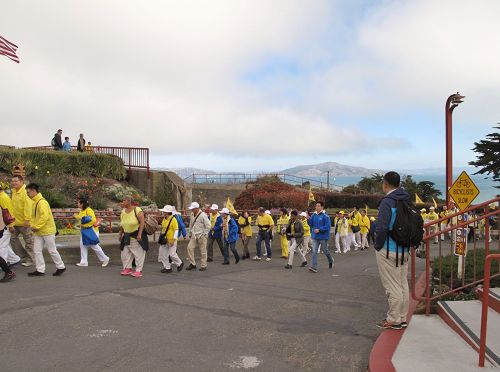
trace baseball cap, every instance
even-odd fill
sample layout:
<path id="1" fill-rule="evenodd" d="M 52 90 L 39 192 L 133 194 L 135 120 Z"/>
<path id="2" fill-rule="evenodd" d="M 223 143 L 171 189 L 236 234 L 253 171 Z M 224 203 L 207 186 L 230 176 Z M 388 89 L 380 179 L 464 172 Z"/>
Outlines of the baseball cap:
<path id="1" fill-rule="evenodd" d="M 195 202 L 192 202 L 190 206 L 187 208 L 190 210 L 198 208 L 200 208 L 199 203 Z"/>

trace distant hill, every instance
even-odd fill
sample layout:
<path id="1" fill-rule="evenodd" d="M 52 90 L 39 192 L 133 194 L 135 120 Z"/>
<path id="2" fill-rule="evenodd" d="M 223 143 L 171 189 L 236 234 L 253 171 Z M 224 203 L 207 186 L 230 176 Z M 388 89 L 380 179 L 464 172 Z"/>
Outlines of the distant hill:
<path id="1" fill-rule="evenodd" d="M 327 162 L 323 163 L 310 165 L 302 165 L 280 171 L 280 173 L 284 173 L 304 177 L 311 177 L 326 176 L 329 170 L 331 176 L 370 176 L 375 173 L 386 173 L 382 170 L 372 169 L 361 167 L 345 165 L 334 162 Z"/>

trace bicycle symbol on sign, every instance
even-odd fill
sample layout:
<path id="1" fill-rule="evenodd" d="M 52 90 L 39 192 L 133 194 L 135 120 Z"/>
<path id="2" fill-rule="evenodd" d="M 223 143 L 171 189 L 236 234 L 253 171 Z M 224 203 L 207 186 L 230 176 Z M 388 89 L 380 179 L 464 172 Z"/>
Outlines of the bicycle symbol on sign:
<path id="1" fill-rule="evenodd" d="M 459 181 L 459 185 L 466 188 L 469 188 L 471 185 L 472 184 L 471 181 L 465 178 L 461 178 Z"/>

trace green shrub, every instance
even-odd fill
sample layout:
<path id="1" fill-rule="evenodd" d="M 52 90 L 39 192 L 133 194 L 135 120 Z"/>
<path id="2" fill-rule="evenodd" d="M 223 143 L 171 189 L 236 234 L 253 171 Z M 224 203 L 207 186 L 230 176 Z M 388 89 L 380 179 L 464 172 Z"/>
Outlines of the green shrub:
<path id="1" fill-rule="evenodd" d="M 48 150 L 0 149 L 0 170 L 11 173 L 14 165 L 19 163 L 24 165 L 27 176 L 44 174 L 61 175 L 63 174 L 83 177 L 87 176 L 111 178 L 117 180 L 125 179 L 126 173 L 123 160 L 117 156 L 106 154 L 72 152 L 60 152 Z"/>
<path id="2" fill-rule="evenodd" d="M 453 265 L 454 288 L 461 285 L 461 280 L 456 280 L 458 263 L 458 256 L 453 255 L 443 256 L 441 261 L 442 273 L 442 282 L 449 286 L 451 277 L 451 265 Z M 465 284 L 470 283 L 474 281 L 474 251 L 470 249 L 465 260 Z M 476 267 L 476 279 L 482 279 L 484 276 L 485 250 L 477 248 L 475 253 Z M 439 259 L 435 258 L 433 263 L 432 272 L 432 277 L 439 278 Z M 499 272 L 499 265 L 498 261 L 492 261 L 491 274 L 495 274 Z M 491 286 L 500 287 L 500 277 L 497 277 L 491 280 Z M 498 250 L 494 250 L 490 249 L 490 254 L 494 253 L 498 253 Z"/>

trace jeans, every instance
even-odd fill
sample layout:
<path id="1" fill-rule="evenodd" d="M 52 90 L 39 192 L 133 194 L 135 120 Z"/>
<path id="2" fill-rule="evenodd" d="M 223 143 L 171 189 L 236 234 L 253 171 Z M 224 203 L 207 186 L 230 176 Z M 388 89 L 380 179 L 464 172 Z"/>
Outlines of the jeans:
<path id="1" fill-rule="evenodd" d="M 229 262 L 229 250 L 230 248 L 236 260 L 237 261 L 241 260 L 240 259 L 239 255 L 236 249 L 236 242 L 232 242 L 230 243 L 226 241 L 224 245 L 223 255 L 224 257 L 224 262 Z"/>
<path id="2" fill-rule="evenodd" d="M 271 254 L 270 233 L 269 231 L 259 231 L 258 235 L 257 236 L 256 246 L 257 254 L 258 257 L 261 257 L 261 245 L 262 241 L 265 241 L 266 250 L 268 259 L 269 258 L 271 258 Z"/>
<path id="3" fill-rule="evenodd" d="M 327 258 L 329 263 L 333 263 L 333 259 L 329 250 L 328 245 L 328 240 L 326 240 L 312 239 L 313 243 L 312 258 L 312 263 L 311 267 L 315 269 L 317 269 L 318 263 L 317 264 L 318 258 L 318 252 L 321 245 L 321 249 Z"/>

